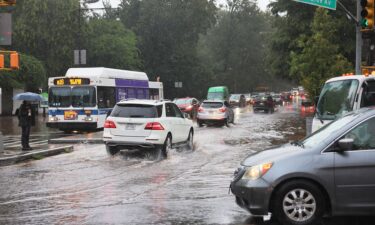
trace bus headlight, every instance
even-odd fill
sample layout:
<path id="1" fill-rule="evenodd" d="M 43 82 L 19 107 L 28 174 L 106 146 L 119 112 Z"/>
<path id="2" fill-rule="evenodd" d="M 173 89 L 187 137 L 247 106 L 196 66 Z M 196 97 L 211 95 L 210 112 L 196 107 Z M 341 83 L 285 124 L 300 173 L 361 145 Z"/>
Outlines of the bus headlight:
<path id="1" fill-rule="evenodd" d="M 88 122 L 92 122 L 93 120 L 94 119 L 90 116 L 87 116 L 83 119 Z"/>
<path id="2" fill-rule="evenodd" d="M 51 116 L 49 119 L 50 122 L 54 122 L 58 121 L 58 118 L 55 116 Z"/>

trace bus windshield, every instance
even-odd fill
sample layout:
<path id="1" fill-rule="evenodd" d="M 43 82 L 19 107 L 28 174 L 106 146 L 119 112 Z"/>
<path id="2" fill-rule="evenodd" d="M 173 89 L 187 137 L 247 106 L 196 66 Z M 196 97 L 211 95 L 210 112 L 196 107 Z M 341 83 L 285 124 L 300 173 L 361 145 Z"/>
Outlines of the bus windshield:
<path id="1" fill-rule="evenodd" d="M 71 107 L 69 106 L 78 107 L 92 107 L 96 106 L 96 94 L 95 87 L 72 87 L 74 88 L 68 87 L 51 87 L 49 93 L 49 106 L 52 107 Z"/>
<path id="2" fill-rule="evenodd" d="M 70 97 L 71 88 L 69 87 L 51 87 L 49 90 L 49 106 L 52 107 L 69 107 L 71 104 L 71 95 Z"/>
<path id="3" fill-rule="evenodd" d="M 317 113 L 320 119 L 325 120 L 332 120 L 339 117 L 345 113 L 353 110 L 353 108 L 355 97 L 359 84 L 358 80 L 353 79 L 349 80 L 345 80 L 337 81 L 330 82 L 325 84 L 321 92 L 317 106 Z"/>
<path id="4" fill-rule="evenodd" d="M 96 99 L 95 88 L 93 87 L 73 87 L 71 92 L 72 100 L 72 106 L 75 107 L 92 107 L 96 106 Z"/>

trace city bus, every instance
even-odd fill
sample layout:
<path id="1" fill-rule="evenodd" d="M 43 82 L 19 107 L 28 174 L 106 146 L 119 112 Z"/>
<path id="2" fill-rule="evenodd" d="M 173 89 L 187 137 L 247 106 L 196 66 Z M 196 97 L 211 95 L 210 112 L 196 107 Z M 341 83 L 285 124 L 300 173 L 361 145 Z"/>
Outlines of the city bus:
<path id="1" fill-rule="evenodd" d="M 105 120 L 110 113 L 115 104 L 120 101 L 126 99 L 163 99 L 163 84 L 160 82 L 150 82 L 146 73 L 133 71 L 115 69 L 100 67 L 94 68 L 69 68 L 64 77 L 55 77 L 49 78 L 48 83 L 49 90 L 48 95 L 48 118 L 47 127 L 56 128 L 68 132 L 76 130 L 93 130 L 103 128 Z"/>
<path id="2" fill-rule="evenodd" d="M 351 111 L 356 110 L 362 107 L 373 106 L 375 105 L 375 75 L 343 75 L 343 76 L 332 78 L 326 81 L 324 87 L 323 87 L 316 105 L 316 112 L 312 122 L 312 133 L 344 114 Z"/>

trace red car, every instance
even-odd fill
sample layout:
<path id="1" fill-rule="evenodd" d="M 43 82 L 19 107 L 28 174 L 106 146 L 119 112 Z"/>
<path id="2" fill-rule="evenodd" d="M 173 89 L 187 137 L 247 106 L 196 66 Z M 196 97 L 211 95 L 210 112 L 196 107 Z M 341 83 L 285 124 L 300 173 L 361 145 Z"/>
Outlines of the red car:
<path id="1" fill-rule="evenodd" d="M 174 100 L 173 102 L 179 107 L 181 111 L 186 113 L 190 115 L 190 118 L 195 119 L 198 111 L 199 106 L 199 102 L 197 99 L 189 97 L 185 97 L 187 98 L 179 98 Z"/>

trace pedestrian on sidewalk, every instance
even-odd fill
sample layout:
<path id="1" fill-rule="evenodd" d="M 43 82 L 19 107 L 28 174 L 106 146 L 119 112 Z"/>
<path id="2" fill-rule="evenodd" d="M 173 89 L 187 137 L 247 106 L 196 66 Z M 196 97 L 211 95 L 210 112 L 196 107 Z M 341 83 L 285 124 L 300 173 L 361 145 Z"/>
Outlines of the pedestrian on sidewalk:
<path id="1" fill-rule="evenodd" d="M 18 116 L 19 121 L 19 125 L 22 129 L 22 138 L 21 136 L 22 150 L 25 151 L 32 150 L 32 149 L 29 144 L 29 139 L 31 127 L 35 125 L 35 113 L 30 102 L 24 100 L 19 109 Z"/>

